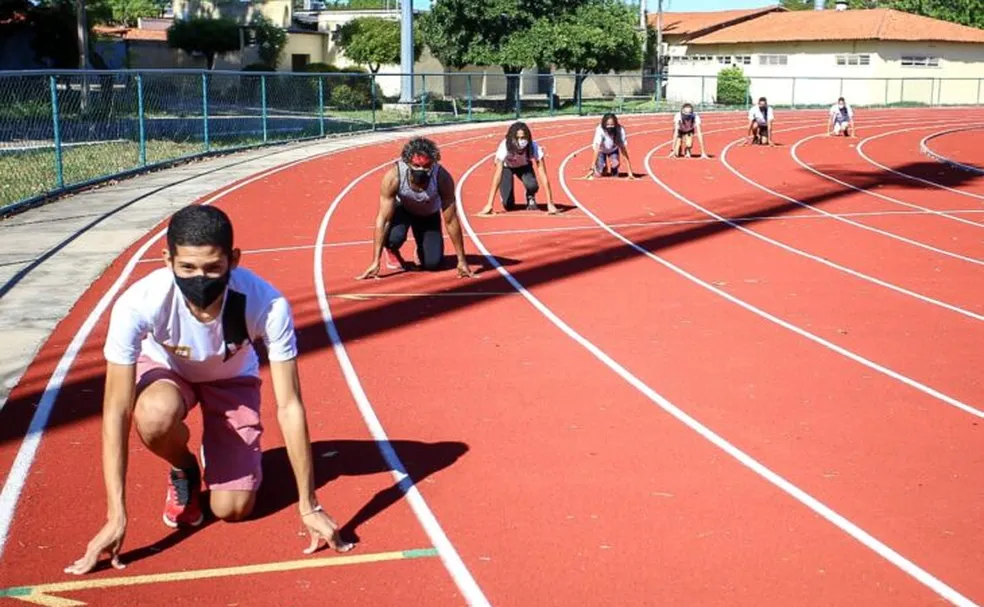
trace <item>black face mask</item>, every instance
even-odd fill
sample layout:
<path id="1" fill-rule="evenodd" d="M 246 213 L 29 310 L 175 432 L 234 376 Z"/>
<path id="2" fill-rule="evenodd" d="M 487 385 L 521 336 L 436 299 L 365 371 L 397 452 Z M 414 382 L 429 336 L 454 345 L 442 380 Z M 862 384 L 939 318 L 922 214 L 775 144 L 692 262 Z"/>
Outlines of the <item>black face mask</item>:
<path id="1" fill-rule="evenodd" d="M 204 309 L 215 302 L 217 298 L 223 294 L 229 281 L 229 272 L 217 277 L 210 277 L 203 275 L 199 275 L 191 277 L 181 277 L 175 276 L 175 282 L 185 298 L 197 308 Z"/>
<path id="2" fill-rule="evenodd" d="M 409 177 L 411 182 L 418 187 L 422 187 L 426 186 L 431 175 L 431 171 L 429 170 L 409 168 Z"/>
<path id="3" fill-rule="evenodd" d="M 612 126 L 607 126 L 606 125 L 605 130 L 609 135 L 614 135 L 616 131 L 616 127 Z"/>

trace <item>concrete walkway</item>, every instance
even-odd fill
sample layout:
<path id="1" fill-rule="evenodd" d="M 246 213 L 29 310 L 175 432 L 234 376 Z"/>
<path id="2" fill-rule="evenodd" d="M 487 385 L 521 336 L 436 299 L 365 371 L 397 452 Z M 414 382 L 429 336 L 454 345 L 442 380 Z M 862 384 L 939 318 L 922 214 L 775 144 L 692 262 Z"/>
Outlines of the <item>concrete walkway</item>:
<path id="1" fill-rule="evenodd" d="M 222 187 L 267 169 L 330 151 L 361 145 L 407 139 L 411 131 L 391 131 L 325 139 L 307 143 L 270 147 L 197 161 L 79 193 L 0 221 L 0 333 L 4 347 L 0 349 L 0 407 L 53 330 L 85 291 L 121 252 L 178 209 Z M 484 123 L 413 129 L 413 135 L 455 130 L 460 131 L 494 128 L 494 124 Z"/>

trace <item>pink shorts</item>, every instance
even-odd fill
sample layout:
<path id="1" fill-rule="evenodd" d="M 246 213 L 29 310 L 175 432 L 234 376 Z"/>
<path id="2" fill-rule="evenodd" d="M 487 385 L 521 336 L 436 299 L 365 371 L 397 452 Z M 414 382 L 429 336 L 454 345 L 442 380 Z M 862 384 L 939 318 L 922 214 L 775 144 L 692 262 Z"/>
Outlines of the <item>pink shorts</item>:
<path id="1" fill-rule="evenodd" d="M 260 486 L 262 478 L 260 438 L 263 430 L 260 417 L 260 379 L 255 377 L 242 377 L 211 382 L 191 383 L 173 371 L 145 357 L 141 357 L 137 364 L 137 395 L 156 381 L 168 381 L 179 389 L 185 405 L 184 417 L 197 404 L 201 403 L 203 419 L 202 446 L 205 484 L 211 490 L 233 490 L 256 491 Z"/>

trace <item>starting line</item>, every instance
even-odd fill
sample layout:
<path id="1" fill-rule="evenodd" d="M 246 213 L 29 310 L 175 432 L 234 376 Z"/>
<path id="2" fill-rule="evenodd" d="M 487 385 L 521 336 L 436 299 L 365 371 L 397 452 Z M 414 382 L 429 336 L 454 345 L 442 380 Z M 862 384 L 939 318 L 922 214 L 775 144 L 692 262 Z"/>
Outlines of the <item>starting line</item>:
<path id="1" fill-rule="evenodd" d="M 58 593 L 104 588 L 132 586 L 168 582 L 176 582 L 289 571 L 387 561 L 425 558 L 439 556 L 436 549 L 429 548 L 388 552 L 306 559 L 242 566 L 143 575 L 85 579 L 73 581 L 0 589 L 0 598 L 9 598 L 44 607 L 72 607 L 85 606 L 85 602 L 52 595 Z"/>

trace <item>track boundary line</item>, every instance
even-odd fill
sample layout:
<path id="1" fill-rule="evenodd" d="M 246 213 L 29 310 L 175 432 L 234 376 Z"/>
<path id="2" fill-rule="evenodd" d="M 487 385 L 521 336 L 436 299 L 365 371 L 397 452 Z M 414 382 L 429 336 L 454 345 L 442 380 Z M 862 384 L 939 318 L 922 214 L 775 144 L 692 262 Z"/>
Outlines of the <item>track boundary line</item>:
<path id="1" fill-rule="evenodd" d="M 362 554 L 336 556 L 225 567 L 130 576 L 91 578 L 74 581 L 49 583 L 0 588 L 0 598 L 12 598 L 25 602 L 45 606 L 66 607 L 87 605 L 80 600 L 51 596 L 75 591 L 117 587 L 128 587 L 152 584 L 180 582 L 312 569 L 399 560 L 408 560 L 435 557 L 439 554 L 432 548 Z"/>
<path id="2" fill-rule="evenodd" d="M 978 228 L 984 228 L 984 224 L 949 215 L 944 212 L 924 207 L 914 203 L 910 203 L 869 189 L 856 186 L 821 171 L 799 158 L 797 154 L 797 148 L 802 144 L 822 136 L 823 135 L 812 135 L 797 141 L 790 149 L 791 156 L 796 163 L 822 178 L 838 184 L 860 193 L 866 194 L 894 204 L 916 209 Z M 938 125 L 946 123 L 935 123 Z"/>
<path id="3" fill-rule="evenodd" d="M 896 240 L 946 256 L 977 265 L 984 265 L 984 260 L 980 260 L 942 249 L 884 230 L 870 226 L 842 217 L 836 217 L 828 211 L 773 190 L 751 179 L 735 169 L 727 162 L 726 154 L 739 140 L 737 140 L 726 146 L 719 159 L 725 167 L 741 179 L 754 187 L 771 195 L 802 207 L 807 208 L 836 220 Z"/>
<path id="4" fill-rule="evenodd" d="M 920 150 L 927 155 L 941 163 L 962 170 L 971 172 L 980 175 L 984 175 L 984 170 L 978 167 L 958 162 L 942 155 L 931 149 L 928 144 L 929 140 L 942 136 L 971 129 L 967 127 L 961 128 L 953 129 L 932 134 L 924 138 L 920 142 Z"/>
<path id="5" fill-rule="evenodd" d="M 457 204 L 462 223 L 473 242 L 487 260 L 529 303 L 559 329 L 663 410 L 774 486 L 831 523 L 930 589 L 953 603 L 962 607 L 975 606 L 973 602 L 847 519 L 741 450 L 685 412 L 634 375 L 597 346 L 575 330 L 536 297 L 493 256 L 476 234 L 463 210 L 460 193 L 464 182 L 485 159 L 468 169 L 458 184 Z"/>
<path id="6" fill-rule="evenodd" d="M 919 127 L 905 129 L 884 133 L 866 138 L 859 143 L 856 149 L 857 153 L 866 161 L 874 166 L 886 171 L 896 174 L 905 178 L 923 183 L 933 187 L 943 189 L 961 195 L 974 198 L 980 200 L 984 200 L 984 196 L 967 191 L 952 187 L 930 180 L 896 170 L 891 168 L 876 161 L 866 154 L 863 149 L 866 144 L 872 141 L 895 134 L 917 130 L 923 130 Z M 924 153 L 921 148 L 919 153 Z"/>

